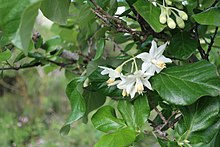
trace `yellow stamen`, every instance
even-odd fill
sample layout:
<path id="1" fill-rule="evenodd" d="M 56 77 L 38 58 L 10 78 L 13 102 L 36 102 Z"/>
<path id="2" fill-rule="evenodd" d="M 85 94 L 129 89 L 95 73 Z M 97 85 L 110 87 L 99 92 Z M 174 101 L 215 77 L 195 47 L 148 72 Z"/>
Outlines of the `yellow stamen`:
<path id="1" fill-rule="evenodd" d="M 135 87 L 137 88 L 137 92 L 140 94 L 143 92 L 144 88 L 142 84 L 139 84 Z"/>
<path id="2" fill-rule="evenodd" d="M 122 94 L 123 97 L 128 96 L 128 94 L 125 89 L 123 89 Z"/>
<path id="3" fill-rule="evenodd" d="M 112 84 L 115 80 L 116 79 L 109 78 L 107 82 L 107 84 Z"/>
<path id="4" fill-rule="evenodd" d="M 166 68 L 166 64 L 162 61 L 158 61 L 155 65 L 160 68 L 162 69 Z"/>

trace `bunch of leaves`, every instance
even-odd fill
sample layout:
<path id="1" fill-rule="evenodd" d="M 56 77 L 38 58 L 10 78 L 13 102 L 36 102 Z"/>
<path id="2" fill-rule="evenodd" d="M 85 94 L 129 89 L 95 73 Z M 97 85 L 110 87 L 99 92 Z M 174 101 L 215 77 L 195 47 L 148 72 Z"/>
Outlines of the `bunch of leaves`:
<path id="1" fill-rule="evenodd" d="M 147 0 L 127 0 L 123 1 L 111 0 L 76 0 L 72 1 L 50 0 L 23 0 L 20 4 L 13 0 L 9 2 L 5 0 L 0 0 L 1 5 L 0 24 L 0 61 L 2 65 L 2 71 L 11 69 L 15 70 L 38 66 L 45 66 L 45 71 L 49 72 L 59 67 L 65 70 L 69 83 L 66 89 L 66 94 L 70 101 L 72 110 L 65 124 L 61 130 L 62 134 L 68 134 L 72 123 L 81 119 L 87 123 L 91 111 L 96 110 L 91 119 L 95 128 L 107 134 L 102 137 L 95 146 L 128 146 L 143 139 L 147 131 L 151 131 L 155 134 L 161 146 L 213 146 L 219 144 L 218 139 L 220 127 L 219 122 L 220 83 L 219 72 L 220 67 L 219 48 L 219 35 L 218 28 L 220 24 L 220 3 L 214 0 L 206 1 L 198 1 L 186 0 L 184 5 L 179 0 L 172 0 L 173 6 L 186 12 L 189 18 L 186 22 L 186 26 L 182 29 L 178 28 L 171 30 L 166 25 L 162 25 L 159 20 L 160 9 Z M 100 74 L 99 64 L 115 68 L 125 60 L 130 58 L 134 55 L 149 50 L 150 42 L 154 39 L 159 43 L 170 41 L 170 43 L 166 51 L 166 56 L 172 59 L 173 63 L 160 73 L 150 79 L 154 92 L 147 91 L 131 101 L 128 97 L 123 98 L 120 90 L 115 87 L 108 87 L 106 83 L 107 77 Z M 31 36 L 38 10 L 41 10 L 44 15 L 54 23 L 51 29 L 57 37 L 47 39 L 37 35 Z M 152 125 L 152 130 L 145 130 L 144 125 Z M 151 112 L 156 112 L 156 118 L 149 117 Z M 123 13 L 115 12 L 119 8 L 124 8 Z M 106 97 L 111 97 L 110 102 L 106 101 Z M 162 1 L 157 0 L 158 3 L 162 4 Z"/>

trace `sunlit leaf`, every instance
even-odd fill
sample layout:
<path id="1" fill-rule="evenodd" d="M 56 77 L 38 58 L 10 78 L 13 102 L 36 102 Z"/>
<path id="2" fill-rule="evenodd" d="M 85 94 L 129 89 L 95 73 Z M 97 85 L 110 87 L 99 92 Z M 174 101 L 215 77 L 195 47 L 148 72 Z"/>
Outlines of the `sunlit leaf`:
<path id="1" fill-rule="evenodd" d="M 124 147 L 128 146 L 132 143 L 133 143 L 136 137 L 136 132 L 131 128 L 128 127 L 126 128 L 119 130 L 116 132 L 109 134 L 108 134 L 104 136 L 96 143 L 94 147 Z"/>
<path id="2" fill-rule="evenodd" d="M 96 129 L 97 129 L 104 132 L 111 132 L 119 130 L 119 129 L 124 127 L 126 126 L 124 122 L 116 117 L 116 114 L 114 108 L 110 106 L 105 106 L 101 108 L 92 116 L 92 122 Z"/>
<path id="3" fill-rule="evenodd" d="M 151 2 L 143 0 L 137 0 L 137 2 L 133 4 L 138 13 L 142 16 L 147 23 L 149 23 L 149 24 L 155 32 L 161 32 L 166 26 L 161 24 L 159 21 L 160 11 L 159 7 L 154 6 Z"/>
<path id="4" fill-rule="evenodd" d="M 200 13 L 196 14 L 192 16 L 195 20 L 197 22 L 200 24 L 205 25 L 207 25 L 220 26 L 220 8 L 218 7 L 212 7 Z"/>
<path id="5" fill-rule="evenodd" d="M 162 72 L 156 75 L 152 78 L 152 85 L 153 87 L 163 99 L 173 104 L 178 105 L 187 105 L 191 104 L 203 96 L 216 96 L 220 94 L 220 79 L 216 72 L 216 70 L 215 66 L 211 64 L 206 61 L 202 61 L 195 63 L 177 67 L 173 67 L 166 69 Z"/>

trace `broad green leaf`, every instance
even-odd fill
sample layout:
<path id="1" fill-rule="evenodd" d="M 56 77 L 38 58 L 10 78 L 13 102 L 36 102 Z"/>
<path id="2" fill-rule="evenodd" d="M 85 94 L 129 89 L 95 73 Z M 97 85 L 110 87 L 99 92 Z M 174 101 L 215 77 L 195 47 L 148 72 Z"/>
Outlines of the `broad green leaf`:
<path id="1" fill-rule="evenodd" d="M 220 8 L 218 7 L 212 7 L 200 13 L 196 14 L 192 16 L 195 20 L 198 23 L 203 25 L 207 25 L 220 26 Z"/>
<path id="2" fill-rule="evenodd" d="M 145 95 L 141 95 L 139 96 L 138 96 L 134 103 L 135 117 L 135 121 L 139 128 L 140 127 L 144 125 L 144 124 L 147 120 L 150 114 L 150 108 L 148 102 L 147 96 Z"/>
<path id="3" fill-rule="evenodd" d="M 143 125 L 147 120 L 149 116 L 150 110 L 148 103 L 147 97 L 145 95 L 141 95 L 137 97 L 137 98 L 134 102 L 134 104 L 126 100 L 120 100 L 118 104 L 118 109 L 123 118 L 128 126 L 130 126 L 136 129 L 137 129 L 143 126 Z"/>
<path id="4" fill-rule="evenodd" d="M 0 62 L 8 60 L 11 56 L 12 55 L 11 51 L 7 49 L 6 51 L 2 52 L 0 52 Z"/>
<path id="5" fill-rule="evenodd" d="M 134 142 L 136 137 L 136 132 L 131 128 L 128 127 L 120 130 L 119 130 L 116 132 L 109 134 L 108 134 L 104 136 L 96 143 L 94 147 L 124 147 L 128 146 Z"/>
<path id="6" fill-rule="evenodd" d="M 16 33 L 12 42 L 16 47 L 20 49 L 27 55 L 29 49 L 31 37 L 32 31 L 35 21 L 36 18 L 38 14 L 38 10 L 40 6 L 41 2 L 40 0 L 34 0 L 36 1 L 32 2 L 30 6 L 25 9 L 21 17 L 21 21 L 18 29 Z"/>
<path id="7" fill-rule="evenodd" d="M 182 140 L 186 139 L 190 141 L 190 143 L 196 144 L 201 142 L 205 143 L 209 143 L 211 141 L 218 131 L 220 127 L 220 118 L 219 114 L 220 110 L 220 104 L 219 97 L 203 97 L 203 98 L 199 100 L 195 103 L 192 105 L 180 108 L 180 112 L 181 111 L 183 115 L 183 119 L 178 123 L 177 127 L 177 131 L 180 136 L 180 140 Z"/>
<path id="8" fill-rule="evenodd" d="M 71 112 L 67 120 L 62 128 L 61 127 L 60 133 L 63 134 L 68 134 L 68 133 L 70 129 L 70 124 L 71 124 L 75 121 L 81 118 L 82 118 L 86 111 L 86 104 L 85 100 L 82 95 L 81 88 L 82 90 L 82 78 L 75 78 L 67 85 L 66 92 L 67 95 L 71 104 Z"/>
<path id="9" fill-rule="evenodd" d="M 136 128 L 137 126 L 135 122 L 135 114 L 133 105 L 131 104 L 132 103 L 126 100 L 120 100 L 118 104 L 118 109 L 123 118 L 127 125 L 131 127 Z"/>
<path id="10" fill-rule="evenodd" d="M 205 9 L 211 6 L 215 1 L 216 0 L 201 0 L 200 2 L 201 6 L 200 9 Z"/>
<path id="11" fill-rule="evenodd" d="M 142 16 L 145 20 L 152 28 L 155 32 L 161 32 L 166 26 L 161 24 L 159 21 L 160 12 L 160 8 L 153 5 L 151 2 L 143 0 L 138 0 L 138 1 L 133 4 L 133 5 L 138 13 Z"/>
<path id="12" fill-rule="evenodd" d="M 173 36 L 169 46 L 168 48 L 168 52 L 174 56 L 178 58 L 185 59 L 189 58 L 195 51 L 197 48 L 197 42 L 193 39 L 191 38 L 190 34 L 186 33 L 177 33 L 177 34 Z"/>
<path id="13" fill-rule="evenodd" d="M 20 21 L 21 21 L 21 17 L 23 13 L 29 5 L 36 2 L 37 1 L 29 0 L 23 0 L 18 2 L 17 0 L 0 0 L 0 49 L 11 41 L 13 36 L 16 32 L 19 27 Z"/>
<path id="14" fill-rule="evenodd" d="M 83 97 L 85 98 L 86 104 L 86 109 L 87 107 L 86 112 L 84 118 L 84 122 L 87 122 L 88 119 L 87 118 L 89 113 L 94 110 L 98 108 L 104 104 L 106 99 L 106 96 L 101 94 L 97 92 L 92 92 L 85 90 L 84 89 Z"/>
<path id="15" fill-rule="evenodd" d="M 41 10 L 46 17 L 54 22 L 58 23 L 63 25 L 66 24 L 66 21 L 69 15 L 69 10 L 70 0 L 44 0 L 41 5 Z"/>
<path id="16" fill-rule="evenodd" d="M 189 139 L 192 143 L 201 143 L 201 141 L 204 145 L 204 147 L 206 143 L 206 145 L 210 144 L 213 138 L 216 134 L 218 130 L 219 128 L 220 130 L 220 120 L 217 121 L 217 122 L 207 128 L 203 130 L 191 133 Z M 219 117 L 218 119 L 220 119 Z M 212 145 L 211 147 L 213 147 Z"/>
<path id="17" fill-rule="evenodd" d="M 100 59 L 101 58 L 104 51 L 105 44 L 105 40 L 106 39 L 102 38 L 101 39 L 97 41 L 96 46 L 96 54 L 94 58 L 94 61 Z"/>
<path id="18" fill-rule="evenodd" d="M 116 117 L 116 114 L 114 108 L 110 106 L 105 106 L 101 108 L 92 116 L 92 118 L 91 119 L 93 124 L 95 127 L 97 129 L 104 132 L 111 132 L 119 130 L 119 129 L 124 127 L 126 126 L 124 122 Z"/>
<path id="19" fill-rule="evenodd" d="M 220 79 L 218 75 L 217 74 L 215 66 L 206 61 L 201 61 L 199 62 L 182 66 L 168 68 L 153 77 L 152 76 L 151 83 L 152 81 L 152 86 L 164 100 L 176 105 L 188 105 L 193 103 L 201 97 L 204 96 L 216 96 L 220 94 Z"/>

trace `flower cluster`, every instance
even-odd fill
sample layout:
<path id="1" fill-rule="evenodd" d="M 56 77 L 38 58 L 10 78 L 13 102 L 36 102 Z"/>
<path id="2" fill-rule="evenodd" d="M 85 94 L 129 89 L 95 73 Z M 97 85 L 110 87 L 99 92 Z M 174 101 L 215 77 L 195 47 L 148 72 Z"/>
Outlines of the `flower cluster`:
<path id="1" fill-rule="evenodd" d="M 157 47 L 157 45 L 155 41 L 153 39 L 152 44 L 152 45 L 149 51 L 149 53 L 145 52 L 138 55 L 132 58 L 131 58 L 124 62 L 119 66 L 115 69 L 110 68 L 102 66 L 98 66 L 104 70 L 100 73 L 103 75 L 108 75 L 109 77 L 108 81 L 107 82 L 108 86 L 111 86 L 116 85 L 118 89 L 121 89 L 123 97 L 126 96 L 131 96 L 133 99 L 136 93 L 141 94 L 143 93 L 145 87 L 151 90 L 153 90 L 149 81 L 150 77 L 152 77 L 155 73 L 159 73 L 162 69 L 166 68 L 166 63 L 172 63 L 171 59 L 167 58 L 166 57 L 162 55 L 166 47 L 167 43 L 164 44 L 159 47 Z M 122 72 L 123 66 L 129 62 L 132 62 L 131 71 L 130 73 L 124 74 Z M 142 60 L 143 62 L 141 68 L 142 69 L 139 69 L 136 61 L 137 58 Z"/>
<path id="2" fill-rule="evenodd" d="M 168 0 L 163 0 L 163 5 L 162 5 L 158 3 L 155 4 L 159 5 L 160 9 L 161 9 L 161 13 L 159 17 L 159 19 L 160 23 L 164 24 L 167 23 L 168 27 L 172 29 L 175 29 L 177 24 L 179 28 L 183 29 L 185 26 L 185 25 L 184 21 L 188 20 L 188 15 L 183 11 L 173 7 L 171 7 L 172 3 L 172 1 Z M 175 21 L 171 17 L 172 13 L 175 18 Z M 176 21 L 176 23 L 174 22 Z"/>

